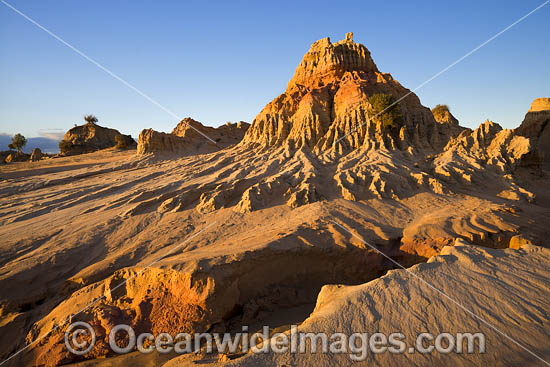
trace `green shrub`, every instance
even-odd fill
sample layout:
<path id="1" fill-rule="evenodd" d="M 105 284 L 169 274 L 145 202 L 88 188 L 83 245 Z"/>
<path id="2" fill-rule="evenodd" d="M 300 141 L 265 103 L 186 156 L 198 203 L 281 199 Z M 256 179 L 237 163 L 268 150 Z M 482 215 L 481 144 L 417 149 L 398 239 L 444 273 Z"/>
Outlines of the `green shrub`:
<path id="1" fill-rule="evenodd" d="M 450 112 L 450 107 L 449 109 L 448 105 L 442 104 L 437 104 L 432 110 L 433 115 L 436 116 L 440 116 Z"/>
<path id="2" fill-rule="evenodd" d="M 98 118 L 95 116 L 91 114 L 90 115 L 86 115 L 84 116 L 84 120 L 89 124 L 94 125 L 98 122 Z"/>
<path id="3" fill-rule="evenodd" d="M 379 94 L 374 94 L 368 97 L 368 101 L 372 106 L 374 119 L 379 122 L 385 127 L 390 128 L 394 128 L 400 126 L 404 123 L 403 116 L 401 112 L 400 107 L 396 100 L 394 96 L 390 94 L 378 93 Z"/>

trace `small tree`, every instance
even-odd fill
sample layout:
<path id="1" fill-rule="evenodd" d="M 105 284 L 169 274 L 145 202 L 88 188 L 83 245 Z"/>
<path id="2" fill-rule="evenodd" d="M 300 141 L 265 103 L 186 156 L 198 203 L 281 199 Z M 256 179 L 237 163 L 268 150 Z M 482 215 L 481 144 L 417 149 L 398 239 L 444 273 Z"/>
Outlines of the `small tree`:
<path id="1" fill-rule="evenodd" d="M 84 120 L 89 124 L 96 124 L 98 122 L 98 118 L 95 116 L 91 114 L 90 115 L 86 115 L 84 116 Z"/>
<path id="2" fill-rule="evenodd" d="M 379 94 L 374 94 L 368 97 L 368 102 L 371 104 L 376 121 L 377 120 L 385 127 L 393 128 L 403 124 L 403 116 L 400 109 L 399 105 L 394 101 L 396 101 L 394 96 L 390 94 L 378 93 Z"/>
<path id="3" fill-rule="evenodd" d="M 27 141 L 27 140 L 22 134 L 16 133 L 12 139 L 12 142 L 7 146 L 11 149 L 17 149 L 19 155 L 20 153 L 21 155 L 21 149 L 26 145 Z"/>
<path id="4" fill-rule="evenodd" d="M 121 135 L 116 135 L 115 138 L 116 144 L 117 142 L 116 147 L 118 149 L 128 149 L 128 144 L 126 139 Z"/>

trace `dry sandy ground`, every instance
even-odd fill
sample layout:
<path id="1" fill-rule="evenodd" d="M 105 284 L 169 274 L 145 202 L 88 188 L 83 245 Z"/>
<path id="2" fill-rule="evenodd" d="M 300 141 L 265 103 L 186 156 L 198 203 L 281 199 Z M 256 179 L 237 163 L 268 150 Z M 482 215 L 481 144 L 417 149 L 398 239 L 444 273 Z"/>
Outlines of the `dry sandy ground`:
<path id="1" fill-rule="evenodd" d="M 439 194 L 402 177 L 405 167 L 415 167 L 414 158 L 388 156 L 383 153 L 351 154 L 336 163 L 319 159 L 306 152 L 290 154 L 283 149 L 264 154 L 233 148 L 210 154 L 166 159 L 110 150 L 72 157 L 0 167 L 0 265 L 0 317 L 1 358 L 40 338 L 96 298 L 105 298 L 78 316 L 106 329 L 110 323 L 127 319 L 139 326 L 147 319 L 155 330 L 182 328 L 190 330 L 225 329 L 268 319 L 282 310 L 311 305 L 324 284 L 362 284 L 380 276 L 395 266 L 361 241 L 367 241 L 406 266 L 425 260 L 459 236 L 481 246 L 508 247 L 511 237 L 520 233 L 538 245 L 549 233 L 548 177 L 518 172 L 516 180 L 537 197 L 535 201 L 497 196 L 508 187 L 494 174 L 464 186 L 448 183 L 449 191 Z M 64 359 L 61 328 L 10 361 L 13 365 L 56 364 Z M 366 167 L 374 163 L 386 173 L 385 186 L 402 185 L 400 198 L 373 197 L 372 190 L 347 177 L 350 167 Z M 114 292 L 113 287 L 130 278 L 121 291 Z M 362 240 L 355 238 L 339 225 L 357 234 Z M 302 320 L 310 312 L 302 310 Z M 142 309 L 146 303 L 150 312 Z"/>
<path id="2" fill-rule="evenodd" d="M 353 362 L 348 354 L 328 354 L 316 353 L 250 354 L 223 364 L 229 366 L 427 366 L 543 366 L 550 358 L 549 340 L 550 300 L 550 249 L 527 245 L 518 250 L 503 250 L 482 248 L 458 241 L 454 247 L 445 247 L 439 256 L 431 257 L 428 262 L 411 267 L 408 273 L 404 270 L 393 270 L 381 278 L 356 286 L 329 285 L 322 288 L 314 312 L 298 327 L 297 332 L 332 334 L 337 331 L 350 335 L 354 332 L 379 333 L 389 334 L 398 331 L 404 334 L 407 345 L 404 353 L 368 353 L 364 361 Z M 419 353 L 415 346 L 416 336 L 422 332 L 429 332 L 435 336 L 440 333 L 483 333 L 485 337 L 485 353 L 450 353 Z M 200 364 L 212 366 L 221 364 L 211 363 L 213 357 L 200 359 L 183 356 L 164 364 L 165 367 L 185 367 Z M 417 350 L 409 351 L 409 345 Z M 531 352 L 544 360 L 537 359 Z"/>

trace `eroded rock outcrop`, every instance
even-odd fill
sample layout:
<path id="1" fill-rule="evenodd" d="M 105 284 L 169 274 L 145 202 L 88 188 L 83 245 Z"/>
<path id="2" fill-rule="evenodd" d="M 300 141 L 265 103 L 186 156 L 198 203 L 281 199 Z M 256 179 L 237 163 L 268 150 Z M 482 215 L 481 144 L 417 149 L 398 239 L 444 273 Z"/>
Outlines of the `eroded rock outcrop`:
<path id="1" fill-rule="evenodd" d="M 242 121 L 235 123 L 227 123 L 217 128 L 206 126 L 191 118 L 187 117 L 178 124 L 170 134 L 155 131 L 151 129 L 143 130 L 140 134 L 138 140 L 138 154 L 157 153 L 174 153 L 179 155 L 209 153 L 234 145 L 241 141 L 250 124 Z"/>
<path id="2" fill-rule="evenodd" d="M 516 183 L 513 174 L 515 170 L 533 150 L 530 139 L 515 134 L 513 130 L 503 128 L 497 123 L 487 120 L 475 130 L 466 129 L 457 137 L 450 140 L 443 152 L 436 156 L 432 163 L 435 176 L 449 184 L 479 184 L 486 180 L 488 175 L 495 175 L 491 182 L 497 182 L 497 175 L 504 179 L 505 185 L 499 196 L 515 200 L 525 199 L 530 201 L 534 199 L 534 195 Z"/>
<path id="3" fill-rule="evenodd" d="M 410 366 L 417 365 L 446 366 L 501 365 L 503 355 L 507 355 L 507 363 L 514 365 L 536 364 L 534 354 L 545 359 L 549 351 L 538 341 L 547 339 L 546 321 L 550 316 L 547 304 L 547 288 L 543 286 L 550 275 L 547 264 L 550 259 L 550 250 L 528 244 L 517 250 L 505 250 L 487 249 L 470 245 L 458 239 L 453 247 L 444 247 L 440 256 L 431 257 L 427 263 L 414 266 L 407 270 L 393 270 L 380 278 L 360 286 L 326 285 L 319 294 L 314 312 L 297 328 L 296 333 L 323 333 L 331 338 L 328 344 L 342 339 L 334 338 L 335 331 L 350 335 L 354 332 L 367 332 L 367 338 L 362 343 L 368 343 L 374 333 L 381 332 L 387 337 L 394 331 L 404 335 L 402 353 L 391 353 L 388 348 L 382 353 L 362 352 L 329 353 L 313 352 L 309 342 L 303 353 L 249 353 L 244 357 L 224 365 L 241 367 L 294 365 L 299 366 Z M 420 353 L 415 341 L 421 331 L 434 335 L 448 333 L 456 342 L 459 333 L 483 334 L 484 348 L 481 344 L 480 334 L 472 341 L 470 353 L 466 353 L 467 344 L 460 341 L 453 344 L 453 351 L 462 350 L 457 353 Z M 185 366 L 181 357 L 168 362 L 165 367 Z M 530 346 L 529 352 L 517 345 Z"/>
<path id="4" fill-rule="evenodd" d="M 16 151 L 10 151 L 5 151 L 1 152 L 0 156 L 0 160 L 4 161 L 2 163 L 23 162 L 29 160 L 30 155 L 25 153 Z"/>
<path id="5" fill-rule="evenodd" d="M 515 131 L 516 134 L 530 139 L 534 148 L 534 152 L 524 161 L 525 165 L 532 166 L 537 166 L 545 170 L 550 170 L 550 98 L 538 98 L 533 101 L 530 109 L 525 116 L 523 122 Z"/>
<path id="6" fill-rule="evenodd" d="M 191 148 L 190 144 L 184 139 L 178 136 L 161 132 L 158 132 L 152 129 L 145 129 L 140 132 L 138 139 L 137 150 L 137 154 L 144 154 L 157 152 L 161 152 L 181 154 L 188 153 Z"/>
<path id="7" fill-rule="evenodd" d="M 538 98 L 533 101 L 530 108 L 528 112 L 535 112 L 550 111 L 550 98 L 546 98 L 544 97 L 542 98 Z"/>
<path id="8" fill-rule="evenodd" d="M 4 164 L 7 163 L 6 160 L 6 159 L 11 153 L 11 151 L 0 151 L 0 164 Z"/>
<path id="9" fill-rule="evenodd" d="M 42 158 L 42 153 L 40 149 L 41 148 L 34 148 L 30 156 L 30 160 L 31 162 L 35 162 L 41 160 Z"/>
<path id="10" fill-rule="evenodd" d="M 60 148 L 61 154 L 67 155 L 71 155 L 87 153 L 103 149 L 114 147 L 118 144 L 117 139 L 122 139 L 127 147 L 135 146 L 135 140 L 129 135 L 123 135 L 117 130 L 100 126 L 94 123 L 87 123 L 80 126 L 76 126 L 68 131 L 60 144 Z"/>
<path id="11" fill-rule="evenodd" d="M 60 305 L 30 333 L 35 336 L 39 336 L 42 329 L 51 329 L 56 321 L 65 318 L 66 311 L 79 307 L 81 298 L 101 300 L 97 304 L 79 315 L 79 320 L 86 320 L 94 329 L 98 342 L 86 358 L 95 358 L 104 357 L 109 351 L 107 335 L 114 326 L 122 323 L 132 326 L 137 332 L 167 332 L 176 334 L 182 332 L 192 333 L 198 331 L 206 332 L 213 320 L 219 321 L 232 309 L 239 291 L 233 287 L 217 288 L 214 294 L 215 283 L 213 278 L 207 276 L 202 279 L 194 278 L 189 274 L 172 271 L 164 271 L 157 269 L 133 269 L 118 272 L 104 281 L 82 290 Z M 55 366 L 79 359 L 68 351 L 63 345 L 63 334 L 56 330 L 38 349 L 35 358 L 38 365 Z M 61 325 L 64 329 L 67 325 Z"/>
<path id="12" fill-rule="evenodd" d="M 204 125 L 193 119 L 188 117 L 181 121 L 173 130 L 171 134 L 184 138 L 196 140 L 200 140 L 205 138 L 204 135 L 205 135 L 214 140 L 219 146 L 224 147 L 235 144 L 241 141 L 246 131 L 250 125 L 244 121 L 240 121 L 236 123 L 227 122 L 227 123 L 216 128 Z"/>
<path id="13" fill-rule="evenodd" d="M 394 150 L 419 149 L 441 149 L 452 135 L 456 133 L 456 129 L 449 129 L 447 125 L 454 126 L 454 122 L 442 123 L 435 120 L 430 110 L 422 105 L 416 95 L 399 84 L 390 74 L 380 72 L 371 57 L 369 50 L 364 46 L 353 41 L 352 34 L 348 34 L 345 40 L 333 44 L 328 37 L 314 43 L 298 66 L 284 93 L 268 104 L 255 119 L 241 144 L 266 147 L 287 144 L 294 148 L 308 147 L 320 152 L 335 150 L 339 152 L 357 148 Z M 379 113 L 367 98 L 377 94 L 390 95 L 394 101 L 399 101 L 398 107 L 404 120 L 389 130 L 381 122 Z"/>
<path id="14" fill-rule="evenodd" d="M 470 165 L 474 168 L 480 169 L 485 164 L 495 166 L 503 171 L 507 168 L 513 168 L 514 164 L 524 155 L 531 151 L 531 145 L 529 139 L 524 137 L 515 135 L 513 131 L 508 129 L 503 129 L 499 124 L 489 120 L 487 120 L 475 130 L 466 129 L 457 137 L 451 140 L 444 149 L 445 154 L 452 154 L 455 158 L 458 156 L 471 159 Z"/>

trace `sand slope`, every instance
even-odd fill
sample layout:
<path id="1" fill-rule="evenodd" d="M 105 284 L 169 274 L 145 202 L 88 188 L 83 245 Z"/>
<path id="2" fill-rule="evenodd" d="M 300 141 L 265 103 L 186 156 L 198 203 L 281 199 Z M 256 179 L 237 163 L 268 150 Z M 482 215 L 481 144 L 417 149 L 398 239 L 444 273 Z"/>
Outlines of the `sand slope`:
<path id="1" fill-rule="evenodd" d="M 160 330 L 166 326 L 201 331 L 214 325 L 223 328 L 259 320 L 276 310 L 313 302 L 322 284 L 360 284 L 379 276 L 393 265 L 331 222 L 337 220 L 405 265 L 411 265 L 434 254 L 455 237 L 462 237 L 481 245 L 508 247 L 512 236 L 521 233 L 540 243 L 550 227 L 544 176 L 526 181 L 530 190 L 537 194 L 537 202 L 499 197 L 500 188 L 452 185 L 453 194 L 438 194 L 427 188 L 410 189 L 400 200 L 374 196 L 365 186 L 335 179 L 335 172 L 358 160 L 371 164 L 401 172 L 400 166 L 415 167 L 403 158 L 381 154 L 362 156 L 352 154 L 336 163 L 325 163 L 306 152 L 285 155 L 283 150 L 261 155 L 235 148 L 210 154 L 167 160 L 125 152 L 107 151 L 56 160 L 21 164 L 19 171 L 12 166 L 3 168 L 0 197 L 2 226 L 0 233 L 5 240 L 0 247 L 2 300 L 2 334 L 5 338 L 4 355 L 36 339 L 95 298 L 105 295 L 105 299 L 79 316 L 107 329 L 119 316 L 104 319 L 105 310 L 127 313 L 132 325 L 140 325 L 141 320 L 153 320 L 153 327 Z M 63 357 L 60 329 L 54 338 L 47 338 L 24 356 L 28 363 L 54 357 L 53 363 Z M 127 297 L 110 296 L 109 288 L 166 254 L 164 258 L 126 287 Z M 200 309 L 202 316 L 186 311 L 178 316 L 180 323 L 167 316 L 175 305 Z M 318 197 L 309 204 L 306 196 L 294 195 L 309 184 L 314 184 Z M 236 305 L 243 309 L 235 321 L 223 321 Z M 187 237 L 207 227 L 206 231 L 172 253 Z M 356 196 L 354 201 L 342 197 L 342 184 Z M 163 279 L 181 279 L 185 287 L 174 287 Z M 143 301 L 151 306 L 151 314 L 138 312 Z M 156 300 L 149 298 L 146 293 L 167 295 Z"/>
<path id="2" fill-rule="evenodd" d="M 443 354 L 435 352 L 431 354 L 414 353 L 394 354 L 388 352 L 380 354 L 369 353 L 365 361 L 353 363 L 346 354 L 251 354 L 223 365 L 232 366 L 427 366 L 534 366 L 545 364 L 513 342 L 519 343 L 547 361 L 550 356 L 549 335 L 550 306 L 548 302 L 550 295 L 550 250 L 534 246 L 525 246 L 518 250 L 497 250 L 477 247 L 458 240 L 454 247 L 445 247 L 439 256 L 431 257 L 428 262 L 414 266 L 410 270 L 416 277 L 403 270 L 393 270 L 386 275 L 363 285 L 353 286 L 328 285 L 322 288 L 314 312 L 299 326 L 298 331 L 331 333 L 337 331 L 346 333 L 361 332 L 373 333 L 380 332 L 388 334 L 399 331 L 404 334 L 409 345 L 413 345 L 417 334 L 421 332 L 439 333 L 480 332 L 486 335 L 486 354 Z M 417 277 L 429 283 L 512 339 L 512 341 L 484 323 L 470 315 L 454 303 L 420 281 Z M 192 365 L 185 356 L 166 363 L 164 367 L 171 367 Z"/>

